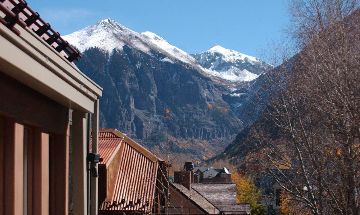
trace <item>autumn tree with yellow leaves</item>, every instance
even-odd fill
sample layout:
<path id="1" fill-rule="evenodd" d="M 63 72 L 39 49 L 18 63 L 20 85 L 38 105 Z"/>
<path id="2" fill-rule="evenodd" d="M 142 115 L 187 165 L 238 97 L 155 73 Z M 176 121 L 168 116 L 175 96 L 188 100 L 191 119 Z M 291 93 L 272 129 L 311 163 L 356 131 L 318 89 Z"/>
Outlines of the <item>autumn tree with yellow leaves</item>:
<path id="1" fill-rule="evenodd" d="M 247 176 L 239 174 L 238 172 L 234 171 L 232 173 L 232 182 L 236 184 L 237 192 L 237 202 L 240 203 L 249 204 L 251 208 L 251 214 L 254 215 L 260 215 L 265 214 L 265 210 L 263 206 L 259 203 L 261 198 L 261 193 L 256 186 L 251 178 Z"/>

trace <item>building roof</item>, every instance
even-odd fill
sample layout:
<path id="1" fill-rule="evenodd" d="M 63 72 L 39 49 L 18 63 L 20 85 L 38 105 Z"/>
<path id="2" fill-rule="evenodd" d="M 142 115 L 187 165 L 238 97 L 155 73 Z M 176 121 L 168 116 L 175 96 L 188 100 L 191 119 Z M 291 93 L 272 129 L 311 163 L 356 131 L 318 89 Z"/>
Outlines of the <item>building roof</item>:
<path id="1" fill-rule="evenodd" d="M 220 170 L 219 171 L 220 173 L 229 174 L 231 174 L 229 170 L 225 167 L 224 167 Z"/>
<path id="2" fill-rule="evenodd" d="M 121 138 L 105 138 L 99 137 L 98 147 L 98 151 L 100 155 L 103 160 L 99 163 L 101 164 L 105 164 L 107 166 L 108 166 L 112 159 L 120 149 L 123 139 Z M 102 133 L 100 130 L 99 136 L 101 136 L 101 132 Z"/>
<path id="3" fill-rule="evenodd" d="M 184 195 L 195 204 L 199 206 L 199 208 L 200 208 L 205 211 L 209 214 L 219 214 L 220 212 L 215 206 L 200 194 L 195 190 L 191 189 L 190 190 L 183 186 L 183 185 L 176 183 L 171 183 L 171 187 L 172 186 L 178 191 Z"/>
<path id="4" fill-rule="evenodd" d="M 117 149 L 120 151 L 120 163 L 113 194 L 110 201 L 103 202 L 100 207 L 99 211 L 129 211 L 127 212 L 141 211 L 147 213 L 151 212 L 153 206 L 159 162 L 161 160 L 145 148 L 130 138 L 115 129 L 108 129 L 99 131 L 99 153 L 103 159 L 103 163 L 106 164 Z"/>
<path id="5" fill-rule="evenodd" d="M 191 186 L 193 190 L 194 190 L 201 194 L 201 195 L 214 205 L 221 211 L 224 213 L 227 212 L 228 214 L 235 213 L 239 214 L 239 212 L 243 212 L 243 214 L 248 214 L 244 212 L 249 212 L 250 210 L 249 206 L 247 205 L 240 205 L 236 203 L 236 185 L 234 184 L 205 184 L 195 183 Z"/>
<path id="6" fill-rule="evenodd" d="M 0 41 L 1 45 L 0 54 L 0 61 L 1 73 L 10 77 L 30 88 L 66 107 L 71 107 L 71 109 L 94 113 L 95 109 L 94 103 L 102 96 L 102 88 L 84 74 L 71 62 L 79 57 L 79 52 L 69 45 L 66 41 L 61 38 L 60 34 L 54 31 L 48 23 L 47 23 L 22 0 L 0 0 Z"/>
<path id="7" fill-rule="evenodd" d="M 3 14 L 0 18 L 2 24 L 3 24 L 14 32 L 15 34 L 20 35 L 21 33 L 17 27 L 28 28 L 34 31 L 35 34 L 40 37 L 52 48 L 62 55 L 69 61 L 71 62 L 78 59 L 80 57 L 80 53 L 75 49 L 67 42 L 63 40 L 59 33 L 52 29 L 50 25 L 40 18 L 40 16 L 29 7 L 25 1 L 21 0 L 16 1 L 10 0 L 0 0 L 0 10 Z"/>
<path id="8" fill-rule="evenodd" d="M 203 172 L 203 178 L 212 178 L 218 175 L 219 173 L 217 170 L 213 169 L 209 169 Z"/>
<path id="9" fill-rule="evenodd" d="M 200 167 L 195 167 L 193 171 L 195 172 L 199 172 L 197 171 L 202 172 L 203 172 L 209 169 L 208 167 L 202 167 L 204 166 Z"/>
<path id="10" fill-rule="evenodd" d="M 200 172 L 203 173 L 203 178 L 208 179 L 214 178 L 215 177 L 219 174 L 231 174 L 229 170 L 225 167 L 224 167 L 221 169 L 216 169 L 212 167 L 205 167 L 201 166 L 203 167 L 195 167 L 193 171 L 196 173 L 196 172 Z"/>

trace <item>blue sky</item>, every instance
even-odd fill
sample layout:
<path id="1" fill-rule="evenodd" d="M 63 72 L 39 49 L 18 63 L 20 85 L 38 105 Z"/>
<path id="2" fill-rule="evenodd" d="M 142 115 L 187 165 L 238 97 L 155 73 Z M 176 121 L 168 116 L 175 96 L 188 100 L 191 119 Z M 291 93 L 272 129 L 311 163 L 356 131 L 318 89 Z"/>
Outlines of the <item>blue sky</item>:
<path id="1" fill-rule="evenodd" d="M 261 58 L 273 42 L 278 42 L 284 37 L 286 28 L 289 22 L 287 0 L 101 0 L 88 0 L 84 1 L 68 0 L 55 1 L 33 0 L 27 0 L 28 4 L 36 11 L 58 31 L 63 35 L 67 34 L 93 24 L 104 18 L 111 18 L 131 29 L 140 32 L 151 31 L 163 37 L 170 43 L 190 53 L 196 53 L 204 51 L 215 45 L 220 45 L 226 48 L 232 49 Z"/>

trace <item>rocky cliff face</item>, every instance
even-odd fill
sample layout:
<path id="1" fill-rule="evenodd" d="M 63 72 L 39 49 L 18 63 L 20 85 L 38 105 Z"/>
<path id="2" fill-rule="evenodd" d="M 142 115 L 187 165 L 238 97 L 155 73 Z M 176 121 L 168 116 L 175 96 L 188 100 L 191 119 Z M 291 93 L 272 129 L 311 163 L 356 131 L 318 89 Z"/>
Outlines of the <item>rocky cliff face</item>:
<path id="1" fill-rule="evenodd" d="M 101 127 L 117 128 L 125 132 L 130 136 L 140 140 L 148 146 L 154 146 L 159 143 L 174 139 L 188 140 L 193 139 L 205 140 L 211 142 L 229 141 L 238 130 L 242 128 L 241 120 L 237 118 L 229 105 L 221 98 L 227 91 L 224 87 L 216 85 L 207 77 L 199 73 L 196 69 L 179 64 L 162 61 L 131 48 L 125 46 L 121 52 L 116 50 L 109 55 L 96 48 L 86 50 L 82 55 L 82 59 L 77 63 L 78 67 L 104 88 L 103 96 L 100 102 L 101 111 L 100 122 Z M 199 155 L 202 154 L 202 149 L 190 146 L 185 149 Z M 181 147 L 172 147 L 173 151 L 181 150 Z"/>
<path id="2" fill-rule="evenodd" d="M 244 126 L 243 120 L 238 113 L 237 100 L 243 101 L 242 96 L 237 91 L 244 88 L 248 89 L 251 82 L 235 80 L 229 80 L 209 73 L 209 69 L 204 68 L 194 57 L 168 43 L 162 38 L 150 32 L 139 34 L 110 20 L 104 20 L 94 25 L 64 37 L 82 52 L 82 57 L 77 64 L 78 68 L 104 88 L 102 97 L 100 101 L 100 127 L 116 128 L 161 154 L 181 155 L 190 159 L 205 159 L 214 155 L 222 150 Z M 259 75 L 265 71 L 260 69 L 251 74 Z M 252 118 L 250 114 L 247 118 Z"/>

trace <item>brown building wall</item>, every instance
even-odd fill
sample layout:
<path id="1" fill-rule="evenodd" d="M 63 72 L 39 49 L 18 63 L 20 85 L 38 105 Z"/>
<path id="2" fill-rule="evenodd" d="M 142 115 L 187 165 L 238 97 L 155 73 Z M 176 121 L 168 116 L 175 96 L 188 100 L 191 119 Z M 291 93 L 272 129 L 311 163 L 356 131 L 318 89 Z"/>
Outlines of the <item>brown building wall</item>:
<path id="1" fill-rule="evenodd" d="M 170 200 L 167 214 L 207 214 L 202 210 L 195 204 L 184 195 L 178 191 L 172 186 L 171 185 L 169 189 L 170 193 Z"/>
<path id="2" fill-rule="evenodd" d="M 69 159 L 68 113 L 68 109 L 52 101 L 8 77 L 4 75 L 0 73 L 0 164 L 0 215 L 22 215 L 25 209 L 28 215 L 45 215 L 49 214 L 60 215 L 68 215 L 68 183 Z"/>
<path id="3" fill-rule="evenodd" d="M 5 208 L 4 201 L 4 174 L 5 176 L 4 167 L 4 137 L 4 130 L 5 132 L 4 120 L 1 116 L 0 119 L 0 177 L 0 215 L 4 215 L 4 206 Z"/>
<path id="4" fill-rule="evenodd" d="M 27 87 L 21 84 L 15 80 L 3 74 L 0 67 L 0 99 L 1 103 L 0 108 L 0 115 L 12 118 L 18 122 L 27 125 L 40 128 L 49 133 L 64 134 L 67 128 L 68 114 L 68 109 Z"/>
<path id="5" fill-rule="evenodd" d="M 60 50 L 62 41 L 57 40 L 52 42 L 43 40 L 56 35 L 54 29 L 42 29 L 47 24 L 42 19 L 38 19 L 33 23 L 29 18 L 33 18 L 35 14 L 26 4 L 18 8 L 17 1 L 6 0 L 1 3 L 2 7 L 0 17 L 8 23 L 0 23 L 0 115 L 3 119 L 0 126 L 0 215 L 24 214 L 33 215 L 40 215 L 51 214 L 68 215 L 69 203 L 74 214 L 88 214 L 88 193 L 90 193 L 91 207 L 90 211 L 92 215 L 97 214 L 97 178 L 92 176 L 88 187 L 86 157 L 88 150 L 85 146 L 88 140 L 87 132 L 89 128 L 87 117 L 92 114 L 93 146 L 92 151 L 97 154 L 97 142 L 99 99 L 102 93 L 102 88 L 80 72 L 76 66 L 70 62 L 77 57 L 77 52 L 65 45 L 66 50 Z M 69 183 L 69 142 L 77 156 L 72 156 L 72 177 Z M 14 24 L 7 19 L 6 10 L 12 10 L 16 13 L 15 20 L 18 24 Z M 77 193 L 70 193 L 72 198 L 68 198 L 69 184 L 77 188 Z M 29 21 L 33 24 L 21 25 L 19 21 Z M 72 111 L 76 112 L 77 119 L 71 116 Z M 46 31 L 40 33 L 39 28 Z M 87 192 L 89 186 L 92 192 Z"/>

